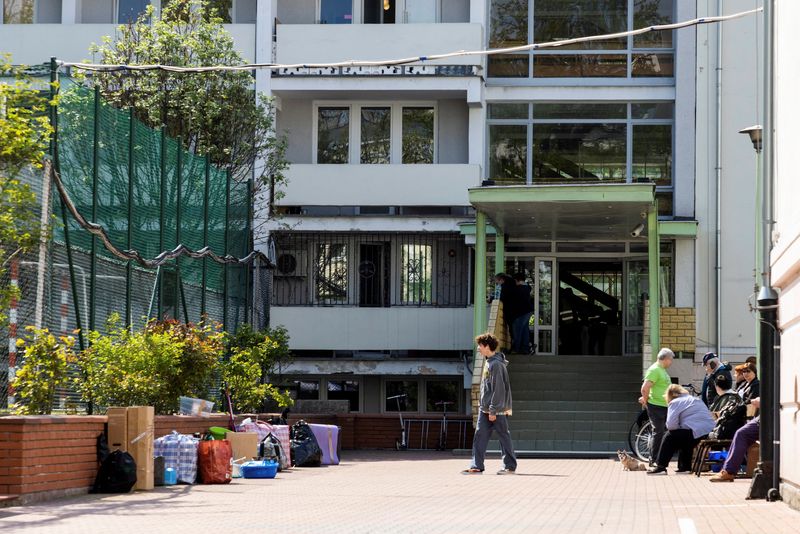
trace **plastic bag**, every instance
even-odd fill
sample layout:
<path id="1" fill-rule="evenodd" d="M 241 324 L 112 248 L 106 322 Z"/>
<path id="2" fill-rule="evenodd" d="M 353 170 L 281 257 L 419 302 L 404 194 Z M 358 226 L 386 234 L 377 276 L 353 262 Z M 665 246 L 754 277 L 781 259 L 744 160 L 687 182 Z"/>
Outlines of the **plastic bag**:
<path id="1" fill-rule="evenodd" d="M 265 459 L 277 461 L 279 467 L 279 471 L 290 467 L 291 463 L 288 456 L 284 450 L 280 440 L 278 437 L 271 433 L 269 433 L 259 445 L 259 459 Z"/>
<path id="2" fill-rule="evenodd" d="M 322 451 L 311 429 L 306 422 L 301 420 L 295 423 L 292 427 L 291 453 L 293 461 L 293 465 L 299 467 L 320 467 L 322 458 Z"/>
<path id="3" fill-rule="evenodd" d="M 97 473 L 94 485 L 89 493 L 129 493 L 137 481 L 136 464 L 132 456 L 127 452 L 119 450 L 114 450 L 105 457 Z"/>
<path id="4" fill-rule="evenodd" d="M 206 441 L 201 441 L 198 446 L 198 470 L 202 484 L 225 484 L 230 483 L 232 476 L 232 447 L 230 442 L 226 440 L 210 440 Z"/>

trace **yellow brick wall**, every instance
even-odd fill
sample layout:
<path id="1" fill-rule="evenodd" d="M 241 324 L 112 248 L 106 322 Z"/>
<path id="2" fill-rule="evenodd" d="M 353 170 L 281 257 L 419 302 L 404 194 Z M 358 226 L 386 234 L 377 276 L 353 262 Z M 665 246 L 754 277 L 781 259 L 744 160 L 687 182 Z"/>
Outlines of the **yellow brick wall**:
<path id="1" fill-rule="evenodd" d="M 694 353 L 696 348 L 696 317 L 694 308 L 684 307 L 680 308 L 674 307 L 662 307 L 660 320 L 661 332 L 661 346 L 669 348 L 675 352 Z M 644 328 L 645 344 L 650 344 L 649 335 L 649 304 L 645 309 L 645 317 Z"/>

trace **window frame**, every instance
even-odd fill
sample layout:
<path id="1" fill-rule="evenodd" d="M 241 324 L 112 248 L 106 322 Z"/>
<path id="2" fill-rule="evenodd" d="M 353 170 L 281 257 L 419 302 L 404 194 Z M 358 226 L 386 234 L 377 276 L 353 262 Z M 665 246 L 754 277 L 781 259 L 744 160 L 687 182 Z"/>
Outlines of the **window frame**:
<path id="1" fill-rule="evenodd" d="M 493 125 L 525 125 L 527 129 L 527 144 L 526 179 L 523 185 L 536 185 L 533 176 L 534 157 L 533 144 L 534 129 L 536 124 L 626 124 L 626 178 L 625 183 L 633 183 L 633 131 L 635 126 L 649 126 L 666 125 L 672 127 L 671 150 L 673 161 L 671 168 L 672 175 L 669 186 L 656 185 L 656 193 L 672 193 L 674 200 L 676 178 L 674 161 L 675 149 L 675 101 L 653 99 L 640 101 L 579 101 L 572 102 L 558 101 L 497 101 L 487 102 L 486 123 L 484 133 L 486 141 L 483 161 L 484 179 L 494 179 L 490 174 L 490 130 Z M 565 103 L 574 104 L 626 104 L 626 118 L 596 118 L 592 119 L 570 118 L 558 118 L 540 119 L 534 118 L 533 105 L 561 104 Z M 635 104 L 659 104 L 669 103 L 673 105 L 672 118 L 655 118 L 651 119 L 633 118 L 632 108 Z M 488 108 L 494 104 L 527 104 L 527 118 L 501 119 L 489 118 Z M 671 215 L 660 215 L 661 219 L 668 219 L 674 216 L 674 207 Z"/>
<path id="2" fill-rule="evenodd" d="M 410 382 L 416 382 L 418 394 L 417 400 L 418 406 L 416 411 L 404 410 L 398 413 L 406 415 L 415 415 L 440 418 L 442 417 L 442 412 L 431 412 L 427 411 L 427 382 L 455 382 L 461 385 L 457 399 L 457 403 L 446 413 L 456 415 L 463 415 L 465 408 L 465 399 L 463 383 L 463 377 L 453 376 L 446 376 L 419 378 L 419 377 L 404 375 L 381 375 L 381 399 L 380 397 L 381 414 L 397 415 L 398 411 L 386 409 L 387 386 L 387 382 L 399 381 Z"/>
<path id="3" fill-rule="evenodd" d="M 332 100 L 319 100 L 313 102 L 312 108 L 313 118 L 311 151 L 312 155 L 312 164 L 323 164 L 318 162 L 319 109 L 331 107 L 348 108 L 350 115 L 348 134 L 349 147 L 347 163 L 330 165 L 395 165 L 402 164 L 402 148 L 403 137 L 402 128 L 403 108 L 433 108 L 433 160 L 431 164 L 438 164 L 439 116 L 437 102 L 428 100 L 420 101 L 407 101 L 365 100 L 356 102 L 352 101 Z M 371 108 L 374 107 L 390 107 L 390 156 L 389 163 L 383 164 L 377 164 L 361 163 L 361 108 Z M 425 165 L 408 163 L 403 165 Z"/>
<path id="4" fill-rule="evenodd" d="M 5 21 L 4 4 L 4 0 L 0 0 L 0 25 L 20 25 L 43 24 L 61 24 L 61 20 L 58 22 L 47 23 L 43 23 L 39 21 L 39 9 L 41 0 L 32 0 L 33 4 L 33 19 L 30 23 L 26 22 L 15 23 L 10 23 Z M 62 14 L 63 13 L 59 12 L 59 19 L 62 19 Z M 63 8 L 63 0 L 61 3 L 62 10 Z"/>
<path id="5" fill-rule="evenodd" d="M 528 56 L 528 72 L 526 76 L 512 77 L 489 76 L 489 63 L 492 58 L 487 58 L 486 73 L 487 82 L 497 81 L 502 85 L 520 85 L 534 83 L 542 85 L 561 85 L 567 80 L 572 80 L 571 84 L 586 85 L 595 84 L 599 81 L 636 81 L 637 84 L 652 85 L 674 84 L 678 61 L 676 46 L 676 34 L 673 33 L 672 46 L 668 48 L 634 47 L 634 36 L 627 36 L 625 48 L 615 49 L 576 49 L 564 50 L 557 48 L 519 52 L 514 55 Z M 571 76 L 535 77 L 534 58 L 538 56 L 559 56 L 557 55 L 573 56 L 626 55 L 626 76 L 603 76 L 591 77 Z M 671 54 L 673 61 L 673 76 L 633 76 L 633 58 L 639 54 Z M 535 33 L 535 0 L 527 0 L 527 43 L 538 42 Z M 491 20 L 492 0 L 488 0 L 485 39 L 486 49 L 492 48 L 491 42 L 492 34 Z M 634 30 L 634 15 L 636 0 L 627 0 L 627 30 Z M 678 0 L 673 0 L 671 21 L 676 22 Z"/>
<path id="6" fill-rule="evenodd" d="M 289 374 L 281 377 L 278 389 L 286 388 L 288 384 L 297 381 L 315 381 L 319 383 L 319 398 L 315 400 L 324 401 L 333 400 L 328 398 L 328 385 L 329 381 L 354 381 L 359 383 L 359 396 L 358 400 L 359 410 L 355 411 L 348 411 L 348 413 L 364 413 L 364 389 L 365 381 L 363 375 L 340 375 L 336 374 L 330 375 L 317 375 Z M 336 401 L 341 399 L 332 399 Z"/>
<path id="7" fill-rule="evenodd" d="M 323 0 L 316 0 L 315 13 L 315 24 L 322 24 L 321 20 L 322 16 L 321 12 Z M 350 0 L 351 12 L 351 18 L 349 24 L 356 24 L 356 2 L 363 2 L 363 0 Z"/>

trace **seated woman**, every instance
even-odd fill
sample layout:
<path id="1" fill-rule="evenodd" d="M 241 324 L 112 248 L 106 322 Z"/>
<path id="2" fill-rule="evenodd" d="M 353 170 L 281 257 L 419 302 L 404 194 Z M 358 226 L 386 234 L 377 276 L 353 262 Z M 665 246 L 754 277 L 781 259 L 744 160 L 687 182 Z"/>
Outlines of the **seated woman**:
<path id="1" fill-rule="evenodd" d="M 652 475 L 667 474 L 667 467 L 675 452 L 679 452 L 677 473 L 687 473 L 691 472 L 692 453 L 695 446 L 713 429 L 715 424 L 710 412 L 701 399 L 690 395 L 681 385 L 671 384 L 664 397 L 668 403 L 666 423 L 667 431 L 664 436 L 655 466 L 646 472 Z"/>
<path id="2" fill-rule="evenodd" d="M 741 364 L 734 367 L 734 390 L 738 393 L 744 388 L 748 381 L 745 380 L 743 372 L 747 365 L 745 364 Z"/>
<path id="3" fill-rule="evenodd" d="M 714 384 L 718 396 L 710 407 L 711 412 L 716 416 L 716 425 L 709 435 L 709 439 L 716 439 L 725 440 L 732 439 L 736 431 L 744 425 L 746 421 L 746 408 L 743 399 L 732 389 L 732 380 L 728 377 L 724 375 L 717 376 Z"/>
<path id="4" fill-rule="evenodd" d="M 755 365 L 751 363 L 747 363 L 743 364 L 744 370 L 743 368 L 744 385 L 739 389 L 737 391 L 742 398 L 745 404 L 751 404 L 752 399 L 760 397 L 760 385 L 759 380 L 757 377 L 757 369 Z"/>

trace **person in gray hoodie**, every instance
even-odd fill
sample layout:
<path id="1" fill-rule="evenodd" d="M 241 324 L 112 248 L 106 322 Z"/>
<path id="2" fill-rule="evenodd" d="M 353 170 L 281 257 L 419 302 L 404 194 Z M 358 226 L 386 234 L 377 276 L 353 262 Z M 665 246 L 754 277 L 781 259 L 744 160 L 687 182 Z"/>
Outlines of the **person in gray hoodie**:
<path id="1" fill-rule="evenodd" d="M 494 335 L 487 333 L 476 337 L 478 351 L 486 360 L 481 384 L 479 414 L 473 442 L 471 467 L 461 472 L 465 474 L 481 474 L 485 468 L 484 461 L 487 446 L 493 432 L 497 432 L 502 454 L 504 468 L 496 473 L 500 475 L 515 474 L 517 463 L 508 425 L 508 418 L 512 410 L 512 399 L 507 368 L 508 362 L 503 354 L 497 351 L 499 341 Z"/>

